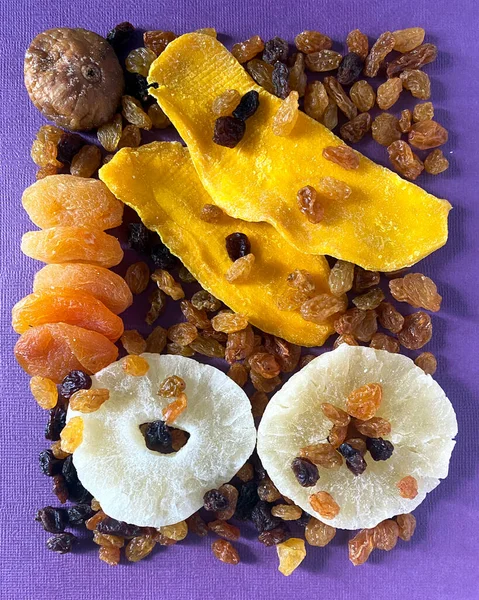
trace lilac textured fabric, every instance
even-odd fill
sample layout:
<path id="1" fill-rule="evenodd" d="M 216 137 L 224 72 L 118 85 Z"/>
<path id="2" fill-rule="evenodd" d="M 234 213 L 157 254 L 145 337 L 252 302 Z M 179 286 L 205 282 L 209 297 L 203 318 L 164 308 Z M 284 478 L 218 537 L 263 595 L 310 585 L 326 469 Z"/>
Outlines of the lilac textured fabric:
<path id="1" fill-rule="evenodd" d="M 329 598 L 336 600 L 373 599 L 471 600 L 479 596 L 477 535 L 479 482 L 477 469 L 479 405 L 477 395 L 479 339 L 478 322 L 478 191 L 479 187 L 477 114 L 479 110 L 477 27 L 478 9 L 475 0 L 385 0 L 334 0 L 291 2 L 287 0 L 171 0 L 40 2 L 29 0 L 4 0 L 0 3 L 2 50 L 0 55 L 1 131 L 0 191 L 1 329 L 1 418 L 0 597 L 6 600 L 109 600 L 120 599 L 207 600 L 215 598 L 270 600 Z M 21 234 L 34 228 L 20 206 L 22 190 L 34 181 L 35 168 L 28 153 L 35 132 L 44 120 L 30 102 L 23 86 L 22 67 L 24 51 L 36 33 L 55 26 L 86 27 L 104 35 L 115 23 L 127 20 L 144 29 L 171 29 L 178 33 L 214 25 L 228 45 L 257 33 L 266 39 L 276 34 L 290 40 L 304 28 L 315 28 L 342 42 L 349 30 L 358 27 L 373 38 L 385 30 L 420 25 L 427 29 L 427 40 L 439 44 L 439 60 L 426 68 L 432 79 L 432 95 L 437 118 L 450 132 L 450 139 L 444 150 L 452 165 L 448 172 L 437 177 L 421 176 L 419 184 L 452 203 L 449 243 L 417 267 L 436 281 L 444 297 L 442 311 L 433 317 L 435 333 L 427 349 L 439 356 L 438 378 L 457 410 L 459 425 L 458 443 L 453 454 L 449 476 L 415 512 L 419 527 L 411 543 L 400 542 L 392 553 L 376 551 L 366 565 L 355 569 L 347 559 L 348 532 L 340 532 L 327 549 L 311 548 L 301 567 L 288 579 L 278 573 L 276 551 L 257 543 L 252 529 L 245 528 L 245 536 L 238 544 L 242 562 L 236 568 L 214 561 L 210 548 L 212 538 L 200 540 L 192 536 L 174 548 L 158 548 L 151 557 L 138 565 L 124 564 L 114 570 L 98 561 L 96 547 L 82 543 L 75 553 L 61 558 L 45 549 L 47 535 L 33 519 L 36 508 L 57 503 L 50 490 L 51 482 L 38 471 L 37 453 L 47 446 L 43 436 L 45 416 L 29 395 L 28 378 L 16 364 L 11 351 L 17 338 L 10 326 L 10 310 L 13 303 L 31 291 L 33 275 L 40 265 L 20 254 Z M 358 147 L 372 158 L 385 164 L 386 150 L 369 141 Z M 141 314 L 147 301 L 126 313 L 127 327 L 142 326 Z M 408 94 L 404 106 L 413 104 Z M 398 113 L 399 104 L 389 112 Z"/>

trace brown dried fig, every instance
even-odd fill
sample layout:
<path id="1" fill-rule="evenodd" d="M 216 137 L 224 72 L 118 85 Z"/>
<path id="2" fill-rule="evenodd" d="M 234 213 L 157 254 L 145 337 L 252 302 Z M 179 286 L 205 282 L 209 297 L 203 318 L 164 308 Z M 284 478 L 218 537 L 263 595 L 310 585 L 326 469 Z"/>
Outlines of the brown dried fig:
<path id="1" fill-rule="evenodd" d="M 24 70 L 25 84 L 31 100 L 46 117 L 60 126 L 73 130 L 87 130 L 98 127 L 112 119 L 121 98 L 124 87 L 123 72 L 113 48 L 105 39 L 93 32 L 79 28 L 54 28 L 41 33 L 35 37 L 25 55 Z"/>

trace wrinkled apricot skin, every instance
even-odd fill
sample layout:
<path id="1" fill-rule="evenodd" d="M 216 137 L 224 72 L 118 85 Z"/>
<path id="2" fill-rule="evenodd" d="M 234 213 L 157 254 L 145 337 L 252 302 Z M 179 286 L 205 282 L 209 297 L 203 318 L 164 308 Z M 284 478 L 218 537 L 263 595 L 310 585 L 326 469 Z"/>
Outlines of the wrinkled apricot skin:
<path id="1" fill-rule="evenodd" d="M 187 144 L 200 179 L 215 203 L 230 216 L 252 222 L 267 221 L 292 245 L 307 254 L 328 255 L 357 264 L 369 270 L 390 271 L 413 264 L 443 245 L 447 239 L 447 217 L 450 205 L 359 154 L 359 169 L 348 171 L 324 158 L 321 151 L 326 147 L 339 145 L 340 140 L 320 123 L 300 112 L 291 134 L 284 138 L 275 136 L 270 125 L 282 101 L 257 85 L 220 42 L 208 36 L 191 33 L 175 39 L 151 66 L 148 81 L 159 85 L 149 89 Z M 237 89 L 241 95 L 255 89 L 259 95 L 259 108 L 248 121 L 245 136 L 235 148 L 224 148 L 213 143 L 211 139 L 214 117 L 210 107 L 214 99 L 225 89 Z M 312 224 L 295 207 L 297 191 L 307 185 L 312 185 L 326 175 L 342 181 L 352 190 L 351 196 L 339 202 L 327 199 L 324 203 L 324 217 L 320 223 Z"/>
<path id="2" fill-rule="evenodd" d="M 115 343 L 122 334 L 124 329 L 122 319 L 115 315 L 98 300 L 86 292 L 64 288 L 54 288 L 50 290 L 45 290 L 28 295 L 17 303 L 12 310 L 12 327 L 18 333 L 23 333 L 32 327 L 44 324 L 61 322 L 77 326 L 100 333 Z"/>
<path id="3" fill-rule="evenodd" d="M 115 273 L 103 267 L 86 264 L 68 263 L 64 264 L 53 264 L 47 265 L 37 272 L 34 279 L 33 288 L 34 292 L 51 289 L 55 287 L 64 287 L 89 293 L 115 314 L 119 314 L 126 310 L 133 302 L 133 296 L 124 279 Z"/>
<path id="4" fill-rule="evenodd" d="M 311 346 L 322 345 L 331 332 L 331 319 L 321 325 L 304 321 L 298 312 L 280 312 L 276 304 L 276 296 L 290 273 L 301 267 L 311 274 L 318 293 L 328 291 L 329 268 L 324 256 L 308 256 L 291 247 L 269 224 L 239 221 L 225 215 L 216 223 L 207 223 L 200 216 L 205 204 L 211 203 L 211 199 L 199 181 L 187 149 L 177 143 L 156 142 L 137 149 L 124 148 L 100 170 L 100 177 L 117 197 L 135 210 L 148 228 L 157 231 L 172 253 L 180 257 L 184 265 L 203 287 L 237 313 L 243 314 L 252 325 L 296 344 Z M 251 251 L 257 253 L 247 281 L 229 283 L 224 276 L 233 264 L 226 250 L 225 238 L 233 232 L 243 232 L 251 242 Z"/>
<path id="5" fill-rule="evenodd" d="M 45 230 L 28 232 L 23 235 L 21 246 L 22 252 L 31 258 L 47 263 L 68 263 L 72 262 L 87 263 L 108 268 L 118 265 L 124 256 L 118 240 L 98 229 L 89 229 L 78 226 L 57 226 Z"/>
<path id="6" fill-rule="evenodd" d="M 93 226 L 103 230 L 117 227 L 122 224 L 123 204 L 119 202 L 102 182 L 95 179 L 60 174 L 46 177 L 29 186 L 24 192 L 22 198 L 23 207 L 33 222 L 39 227 L 43 229 L 56 226 L 67 226 L 71 225 L 89 227 Z"/>
<path id="7" fill-rule="evenodd" d="M 42 325 L 28 329 L 19 339 L 15 346 L 15 357 L 22 368 L 31 376 L 37 375 L 50 378 L 57 383 L 61 382 L 65 376 L 73 370 L 82 370 L 89 374 L 96 373 L 116 360 L 118 356 L 118 349 L 111 341 L 99 333 L 63 323 L 56 323 Z"/>

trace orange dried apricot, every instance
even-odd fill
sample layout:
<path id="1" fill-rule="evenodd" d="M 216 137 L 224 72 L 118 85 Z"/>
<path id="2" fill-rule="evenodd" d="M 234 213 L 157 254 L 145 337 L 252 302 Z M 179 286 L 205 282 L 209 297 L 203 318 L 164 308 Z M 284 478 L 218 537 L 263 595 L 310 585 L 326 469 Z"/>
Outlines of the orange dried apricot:
<path id="1" fill-rule="evenodd" d="M 27 256 L 46 263 L 69 263 L 73 262 L 88 263 L 108 268 L 119 264 L 124 256 L 119 241 L 114 237 L 98 229 L 89 229 L 78 226 L 58 226 L 40 231 L 32 231 L 24 234 L 21 244 L 21 250 Z"/>
<path id="2" fill-rule="evenodd" d="M 111 341 L 99 333 L 63 323 L 55 323 L 42 325 L 28 329 L 20 338 L 15 345 L 15 356 L 20 365 L 29 375 L 47 377 L 58 383 L 62 381 L 65 376 L 73 370 L 82 370 L 90 374 L 95 373 L 116 360 L 118 355 L 118 349 Z"/>
<path id="3" fill-rule="evenodd" d="M 101 302 L 86 292 L 64 288 L 54 288 L 49 290 L 44 290 L 28 295 L 17 303 L 12 310 L 12 327 L 18 333 L 23 333 L 32 327 L 44 324 L 61 322 L 77 326 L 100 333 L 112 341 L 118 340 L 124 329 L 122 319 L 114 314 Z"/>
<path id="4" fill-rule="evenodd" d="M 132 294 L 124 279 L 117 274 L 103 267 L 87 264 L 68 263 L 70 264 L 48 264 L 35 274 L 33 286 L 33 291 L 37 292 L 56 287 L 64 287 L 89 293 L 104 304 L 107 308 L 115 314 L 120 314 L 132 304 L 133 300 Z"/>
<path id="5" fill-rule="evenodd" d="M 70 175 L 60 174 L 46 177 L 29 186 L 23 193 L 22 202 L 24 208 L 32 221 L 40 228 L 47 228 L 60 225 L 67 226 L 72 225 L 89 227 L 94 223 L 95 227 L 102 230 L 114 228 L 122 224 L 123 205 L 110 191 L 104 183 L 98 180 Z"/>

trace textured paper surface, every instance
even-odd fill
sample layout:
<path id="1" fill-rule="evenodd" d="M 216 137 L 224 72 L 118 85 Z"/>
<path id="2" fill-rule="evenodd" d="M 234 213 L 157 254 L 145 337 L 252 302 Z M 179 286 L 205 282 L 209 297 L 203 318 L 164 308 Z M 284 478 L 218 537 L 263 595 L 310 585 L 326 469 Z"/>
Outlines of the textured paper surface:
<path id="1" fill-rule="evenodd" d="M 0 132 L 1 288 L 1 419 L 0 598 L 7 600 L 108 600 L 134 598 L 145 600 L 205 600 L 228 597 L 242 600 L 331 599 L 372 599 L 471 600 L 479 596 L 477 536 L 479 481 L 477 469 L 479 407 L 477 395 L 479 336 L 477 324 L 479 298 L 477 261 L 479 212 L 477 196 L 479 187 L 477 114 L 479 110 L 477 72 L 477 4 L 472 0 L 321 1 L 258 0 L 144 1 L 35 2 L 26 0 L 2 0 L 0 7 L 1 20 Z M 455 405 L 459 423 L 458 443 L 451 462 L 451 474 L 415 512 L 419 527 L 411 543 L 400 542 L 393 552 L 375 552 L 367 564 L 356 569 L 348 562 L 346 545 L 349 534 L 343 532 L 325 549 L 312 548 L 300 569 L 287 579 L 277 572 L 276 550 L 257 543 L 251 527 L 238 545 L 243 563 L 235 567 L 214 561 L 209 547 L 213 538 L 198 540 L 192 537 L 170 549 L 160 548 L 145 562 L 112 569 L 98 561 L 96 547 L 84 544 L 72 555 L 57 556 L 44 549 L 47 535 L 33 519 L 36 508 L 56 503 L 50 491 L 51 482 L 38 471 L 37 454 L 46 446 L 43 435 L 45 417 L 29 395 L 28 378 L 15 363 L 11 352 L 17 336 L 10 330 L 9 313 L 13 303 L 31 291 L 33 275 L 40 265 L 20 254 L 20 235 L 33 228 L 20 204 L 22 190 L 34 181 L 35 168 L 28 155 L 35 130 L 45 121 L 29 101 L 22 82 L 23 51 L 36 33 L 53 26 L 82 26 L 105 34 L 115 23 L 126 20 L 146 29 L 169 29 L 180 32 L 212 25 L 225 34 L 221 39 L 228 45 L 257 33 L 266 39 L 277 34 L 289 39 L 304 28 L 316 28 L 342 41 L 350 29 L 358 27 L 373 37 L 385 30 L 421 24 L 441 50 L 437 62 L 426 69 L 430 75 L 437 119 L 451 131 L 445 151 L 452 164 L 448 172 L 438 177 L 424 176 L 418 180 L 428 191 L 450 200 L 454 207 L 450 217 L 450 240 L 448 245 L 423 262 L 419 268 L 436 280 L 444 297 L 443 310 L 433 318 L 435 332 L 428 349 L 437 354 L 440 366 L 436 377 Z M 370 157 L 385 163 L 386 151 L 370 142 L 360 147 Z M 128 327 L 140 326 L 144 302 L 126 317 Z"/>

